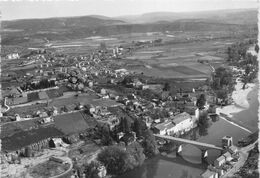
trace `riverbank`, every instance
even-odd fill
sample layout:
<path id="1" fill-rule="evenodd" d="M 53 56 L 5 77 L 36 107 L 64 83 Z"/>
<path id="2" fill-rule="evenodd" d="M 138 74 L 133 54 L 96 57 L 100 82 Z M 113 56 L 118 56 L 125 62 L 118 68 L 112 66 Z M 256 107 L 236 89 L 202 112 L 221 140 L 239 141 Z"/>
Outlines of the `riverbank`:
<path id="1" fill-rule="evenodd" d="M 233 115 L 244 110 L 249 108 L 250 104 L 249 105 L 249 100 L 252 99 L 248 97 L 249 93 L 254 89 L 256 85 L 255 83 L 251 83 L 246 85 L 245 89 L 243 89 L 243 82 L 239 81 L 239 77 L 236 81 L 235 89 L 232 94 L 233 104 L 226 106 L 225 106 L 221 108 L 217 108 L 217 113 L 222 113 L 226 115 L 231 118 L 233 118 Z"/>
<path id="2" fill-rule="evenodd" d="M 258 82 L 252 83 L 247 84 L 244 90 L 243 87 L 243 82 L 241 82 L 238 78 L 235 87 L 235 89 L 232 94 L 233 104 L 219 108 L 217 108 L 216 113 L 225 116 L 220 118 L 225 119 L 230 122 L 237 125 L 244 127 L 252 132 L 256 130 L 255 124 L 249 124 L 247 123 L 252 121 L 250 120 L 255 120 L 255 118 L 249 119 L 248 118 L 252 116 L 247 114 L 244 118 L 237 116 L 251 108 L 250 106 L 254 106 L 255 105 L 255 108 L 259 108 L 256 105 L 258 105 L 257 96 L 259 83 Z"/>

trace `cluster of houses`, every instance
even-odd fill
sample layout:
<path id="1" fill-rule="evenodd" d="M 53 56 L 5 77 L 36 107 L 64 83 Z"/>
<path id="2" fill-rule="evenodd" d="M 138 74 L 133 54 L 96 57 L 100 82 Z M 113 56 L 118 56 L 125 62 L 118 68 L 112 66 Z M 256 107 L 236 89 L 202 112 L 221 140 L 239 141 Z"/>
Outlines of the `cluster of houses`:
<path id="1" fill-rule="evenodd" d="M 100 123 L 108 125 L 111 131 L 113 131 L 118 124 L 119 126 L 120 120 L 117 115 L 115 115 L 110 112 L 107 108 L 108 107 L 99 107 L 101 106 L 95 107 L 91 106 L 90 108 L 89 106 L 89 113 Z"/>
<path id="2" fill-rule="evenodd" d="M 208 169 L 200 176 L 203 178 L 217 178 L 221 177 L 229 170 L 234 166 L 231 165 L 236 163 L 235 162 L 240 158 L 237 147 L 234 146 L 233 143 L 232 137 L 228 136 L 226 136 L 222 138 L 222 146 L 225 150 L 224 149 L 224 154 L 220 155 L 214 162 L 213 165 L 208 166 Z"/>
<path id="3" fill-rule="evenodd" d="M 13 59 L 19 59 L 20 57 L 18 53 L 14 53 L 6 55 L 6 59 L 12 60 Z"/>

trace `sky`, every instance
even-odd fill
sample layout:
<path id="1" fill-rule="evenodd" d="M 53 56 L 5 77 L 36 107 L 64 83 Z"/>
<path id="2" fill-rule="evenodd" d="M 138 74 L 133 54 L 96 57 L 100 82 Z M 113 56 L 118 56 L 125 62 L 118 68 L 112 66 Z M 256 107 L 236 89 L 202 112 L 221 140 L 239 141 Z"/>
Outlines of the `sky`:
<path id="1" fill-rule="evenodd" d="M 41 18 L 74 16 L 95 15 L 103 15 L 111 17 L 121 16 L 126 15 L 134 15 L 152 12 L 164 12 L 162 11 L 172 12 L 205 11 L 211 10 L 226 9 L 257 8 L 257 0 L 77 0 L 31 0 L 0 0 L 0 8 L 2 20 L 25 19 L 30 18 Z"/>

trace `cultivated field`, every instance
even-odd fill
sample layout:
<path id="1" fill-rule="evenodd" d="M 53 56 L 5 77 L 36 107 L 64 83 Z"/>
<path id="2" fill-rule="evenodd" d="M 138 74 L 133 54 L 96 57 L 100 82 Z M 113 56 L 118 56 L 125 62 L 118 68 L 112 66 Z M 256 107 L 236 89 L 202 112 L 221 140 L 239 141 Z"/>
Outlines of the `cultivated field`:
<path id="1" fill-rule="evenodd" d="M 205 78 L 212 72 L 209 64 L 215 67 L 217 67 L 223 64 L 225 60 L 225 51 L 227 47 L 231 40 L 215 41 L 211 40 L 209 41 L 203 41 L 186 43 L 176 44 L 171 44 L 141 49 L 136 52 L 131 56 L 126 58 L 126 60 L 122 61 L 127 67 L 127 69 L 140 73 L 143 72 L 145 75 L 166 78 Z M 208 63 L 199 63 L 198 61 L 207 61 Z"/>

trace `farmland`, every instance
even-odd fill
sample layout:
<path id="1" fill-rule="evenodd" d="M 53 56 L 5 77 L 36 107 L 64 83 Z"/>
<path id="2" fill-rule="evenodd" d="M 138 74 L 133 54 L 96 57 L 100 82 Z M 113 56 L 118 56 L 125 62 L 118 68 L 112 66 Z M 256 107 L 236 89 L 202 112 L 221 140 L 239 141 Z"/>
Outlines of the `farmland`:
<path id="1" fill-rule="evenodd" d="M 91 104 L 95 106 L 107 106 L 118 105 L 118 103 L 112 100 L 108 99 L 99 99 L 97 96 L 93 95 L 83 94 L 79 94 L 81 95 L 71 97 L 69 98 L 63 98 L 55 99 L 54 101 L 50 102 L 49 107 L 54 106 L 58 108 L 65 106 L 69 107 L 69 109 L 73 109 L 80 103 L 84 105 Z"/>
<path id="2" fill-rule="evenodd" d="M 101 42 L 105 43 L 108 48 L 121 45 L 126 45 L 138 41 L 150 41 L 158 39 L 162 39 L 163 43 L 159 45 L 155 45 L 145 46 L 135 51 L 130 55 L 125 56 L 116 62 L 121 65 L 132 71 L 150 76 L 154 76 L 162 78 L 206 78 L 211 73 L 211 69 L 209 65 L 204 63 L 204 64 L 197 62 L 200 60 L 209 62 L 214 67 L 218 67 L 224 63 L 226 56 L 226 51 L 227 46 L 233 43 L 237 40 L 234 33 L 223 31 L 192 32 L 186 31 L 185 32 L 179 31 L 168 31 L 166 32 L 158 32 L 136 33 L 122 34 L 106 36 L 95 36 L 74 40 L 56 41 L 52 41 L 49 43 L 50 47 L 64 53 L 73 54 L 83 54 L 92 50 L 99 46 Z"/>
<path id="3" fill-rule="evenodd" d="M 30 175 L 33 177 L 46 178 L 61 174 L 62 173 L 69 169 L 69 164 L 63 164 L 53 161 L 49 161 L 48 159 L 48 161 L 41 163 L 40 164 L 35 166 L 30 172 Z"/>
<path id="4" fill-rule="evenodd" d="M 20 107 L 11 108 L 6 114 L 7 115 L 13 116 L 14 114 L 18 114 L 22 117 L 26 117 L 28 115 L 32 115 L 39 110 L 43 110 L 46 106 L 47 108 L 47 104 L 46 103 L 43 103 L 39 104 L 31 105 Z"/>

